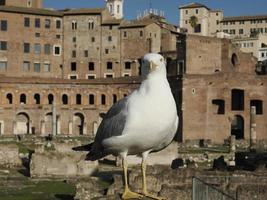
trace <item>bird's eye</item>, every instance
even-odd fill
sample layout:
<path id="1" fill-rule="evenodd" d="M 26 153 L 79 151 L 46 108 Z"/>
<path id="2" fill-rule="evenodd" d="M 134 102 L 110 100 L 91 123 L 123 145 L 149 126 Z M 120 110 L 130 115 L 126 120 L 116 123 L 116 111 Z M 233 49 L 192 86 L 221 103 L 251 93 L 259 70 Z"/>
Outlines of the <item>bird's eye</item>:
<path id="1" fill-rule="evenodd" d="M 161 58 L 160 61 L 163 62 L 163 58 Z"/>

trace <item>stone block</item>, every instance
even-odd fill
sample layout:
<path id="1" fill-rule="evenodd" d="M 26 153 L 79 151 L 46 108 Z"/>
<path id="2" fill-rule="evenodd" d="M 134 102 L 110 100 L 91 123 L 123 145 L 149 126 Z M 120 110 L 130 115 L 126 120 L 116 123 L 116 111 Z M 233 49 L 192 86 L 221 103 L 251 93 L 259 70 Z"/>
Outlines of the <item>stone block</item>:
<path id="1" fill-rule="evenodd" d="M 47 177 L 67 177 L 72 178 L 70 177 L 85 176 L 89 176 L 97 170 L 98 166 L 98 162 L 86 161 L 84 160 L 84 156 L 81 155 L 83 154 L 75 153 L 60 153 L 51 151 L 51 152 L 40 153 L 36 153 L 32 155 L 32 157 L 30 165 L 30 171 L 31 177 L 40 177 L 38 178 Z"/>

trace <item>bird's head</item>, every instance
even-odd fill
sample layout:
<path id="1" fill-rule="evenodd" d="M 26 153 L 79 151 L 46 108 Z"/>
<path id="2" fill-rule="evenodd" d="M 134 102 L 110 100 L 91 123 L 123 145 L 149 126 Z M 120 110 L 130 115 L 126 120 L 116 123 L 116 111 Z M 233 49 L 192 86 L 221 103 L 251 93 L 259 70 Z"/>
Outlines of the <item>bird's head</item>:
<path id="1" fill-rule="evenodd" d="M 159 54 L 153 53 L 149 53 L 144 56 L 142 61 L 141 72 L 143 77 L 147 77 L 149 75 L 155 74 L 161 75 L 165 77 L 166 77 L 166 63 L 164 57 Z"/>

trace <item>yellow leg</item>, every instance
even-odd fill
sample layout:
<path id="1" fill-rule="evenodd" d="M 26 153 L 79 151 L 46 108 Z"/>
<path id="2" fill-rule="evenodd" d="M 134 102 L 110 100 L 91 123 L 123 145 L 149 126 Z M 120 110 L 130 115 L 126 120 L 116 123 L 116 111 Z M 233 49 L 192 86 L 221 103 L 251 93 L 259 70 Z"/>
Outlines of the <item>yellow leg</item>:
<path id="1" fill-rule="evenodd" d="M 148 193 L 147 189 L 146 180 L 146 162 L 144 156 L 143 157 L 141 166 L 142 168 L 142 172 L 143 180 L 142 178 L 143 182 L 142 180 L 143 184 L 143 192 L 144 196 L 145 196 L 152 199 L 159 200 L 166 200 L 166 198 L 161 197 L 157 197 Z"/>
<path id="2" fill-rule="evenodd" d="M 144 196 L 143 195 L 136 193 L 133 192 L 129 190 L 128 182 L 127 173 L 127 166 L 128 168 L 126 158 L 123 158 L 123 163 L 124 175 L 125 185 L 125 189 L 123 194 L 122 197 L 124 200 L 131 199 L 140 199 Z"/>

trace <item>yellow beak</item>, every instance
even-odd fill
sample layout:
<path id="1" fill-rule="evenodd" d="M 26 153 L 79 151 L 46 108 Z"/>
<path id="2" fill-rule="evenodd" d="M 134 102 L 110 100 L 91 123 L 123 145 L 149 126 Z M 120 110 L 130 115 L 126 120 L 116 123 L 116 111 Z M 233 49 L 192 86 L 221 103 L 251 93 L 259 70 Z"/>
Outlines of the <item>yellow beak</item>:
<path id="1" fill-rule="evenodd" d="M 152 71 L 158 66 L 152 61 L 150 61 L 149 66 L 149 70 Z"/>

